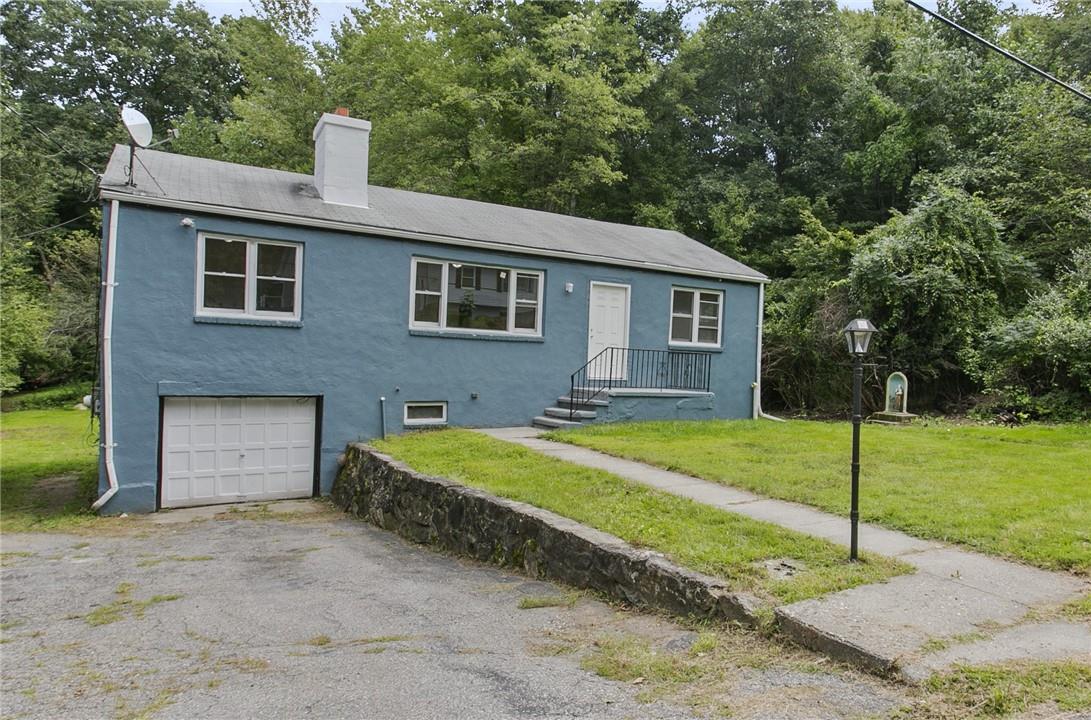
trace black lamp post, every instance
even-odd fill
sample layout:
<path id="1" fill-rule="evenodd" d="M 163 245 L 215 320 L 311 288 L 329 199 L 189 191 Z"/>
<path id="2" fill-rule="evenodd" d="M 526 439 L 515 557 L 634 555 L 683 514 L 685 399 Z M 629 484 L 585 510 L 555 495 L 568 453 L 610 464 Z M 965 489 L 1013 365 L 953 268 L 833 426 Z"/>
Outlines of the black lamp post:
<path id="1" fill-rule="evenodd" d="M 853 379 L 852 422 L 853 426 L 851 472 L 851 496 L 850 519 L 851 524 L 850 547 L 850 560 L 856 561 L 858 557 L 859 445 L 860 427 L 862 419 L 861 407 L 862 381 L 863 371 L 862 360 L 867 351 L 871 337 L 877 330 L 868 319 L 854 319 L 843 330 L 850 353 L 854 358 Z"/>

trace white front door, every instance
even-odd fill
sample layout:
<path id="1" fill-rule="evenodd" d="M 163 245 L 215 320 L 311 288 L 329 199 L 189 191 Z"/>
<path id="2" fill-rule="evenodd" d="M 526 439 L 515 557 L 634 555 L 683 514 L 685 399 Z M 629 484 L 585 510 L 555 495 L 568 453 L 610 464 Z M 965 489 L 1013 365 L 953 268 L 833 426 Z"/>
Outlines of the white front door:
<path id="1" fill-rule="evenodd" d="M 588 369 L 588 378 L 593 380 L 622 379 L 626 378 L 626 356 L 620 349 L 628 347 L 629 325 L 629 286 L 609 283 L 590 282 L 588 361 L 595 360 Z M 610 346 L 620 350 L 599 355 Z"/>
<path id="2" fill-rule="evenodd" d="M 310 497 L 313 488 L 316 401 L 310 397 L 179 397 L 165 399 L 163 417 L 161 506 L 165 508 L 287 498 Z"/>

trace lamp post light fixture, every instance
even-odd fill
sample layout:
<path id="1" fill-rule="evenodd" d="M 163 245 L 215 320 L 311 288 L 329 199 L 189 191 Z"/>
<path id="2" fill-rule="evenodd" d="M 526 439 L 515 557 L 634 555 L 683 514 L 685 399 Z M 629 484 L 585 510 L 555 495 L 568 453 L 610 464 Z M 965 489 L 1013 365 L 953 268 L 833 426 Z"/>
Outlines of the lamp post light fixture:
<path id="1" fill-rule="evenodd" d="M 854 360 L 853 375 L 852 423 L 853 427 L 851 470 L 851 495 L 850 518 L 851 527 L 850 542 L 850 561 L 858 560 L 859 481 L 859 445 L 860 427 L 862 419 L 861 404 L 863 368 L 862 359 L 867 352 L 871 337 L 877 330 L 869 320 L 857 318 L 850 322 L 843 330 L 849 351 Z"/>

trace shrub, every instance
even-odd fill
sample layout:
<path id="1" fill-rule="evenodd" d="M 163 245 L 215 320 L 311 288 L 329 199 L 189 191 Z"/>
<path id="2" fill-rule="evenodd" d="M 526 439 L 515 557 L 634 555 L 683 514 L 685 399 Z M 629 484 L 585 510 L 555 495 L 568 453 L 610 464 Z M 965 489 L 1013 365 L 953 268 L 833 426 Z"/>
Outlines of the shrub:
<path id="1" fill-rule="evenodd" d="M 1073 251 L 1071 266 L 1046 290 L 1032 297 L 1023 310 L 1011 318 L 994 323 L 984 336 L 977 355 L 978 373 L 986 387 L 988 399 L 981 406 L 981 412 L 992 412 L 998 409 L 1044 419 L 1075 419 L 1091 417 L 1091 248 L 1085 247 Z"/>

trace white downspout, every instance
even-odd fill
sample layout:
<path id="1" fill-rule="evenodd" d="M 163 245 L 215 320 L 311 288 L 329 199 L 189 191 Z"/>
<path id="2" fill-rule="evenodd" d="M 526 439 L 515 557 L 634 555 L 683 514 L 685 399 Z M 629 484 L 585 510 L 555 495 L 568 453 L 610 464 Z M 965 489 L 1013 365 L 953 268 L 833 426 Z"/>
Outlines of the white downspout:
<path id="1" fill-rule="evenodd" d="M 753 419 L 762 418 L 779 422 L 786 422 L 782 419 L 765 413 L 761 410 L 761 373 L 764 303 L 764 283 L 759 283 L 759 296 L 757 326 L 756 359 L 756 376 L 752 387 L 754 395 L 752 404 L 753 410 Z"/>
<path id="2" fill-rule="evenodd" d="M 92 510 L 98 510 L 117 493 L 119 487 L 114 461 L 114 446 L 112 395 L 112 362 L 111 341 L 113 318 L 113 306 L 116 266 L 117 225 L 119 204 L 117 200 L 111 200 L 110 216 L 108 228 L 104 288 L 104 305 L 102 339 L 102 404 L 101 421 L 103 427 L 105 466 L 109 487 L 105 493 L 91 506 Z"/>

